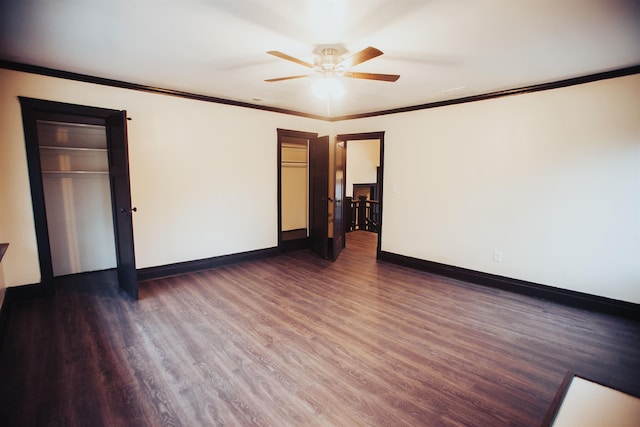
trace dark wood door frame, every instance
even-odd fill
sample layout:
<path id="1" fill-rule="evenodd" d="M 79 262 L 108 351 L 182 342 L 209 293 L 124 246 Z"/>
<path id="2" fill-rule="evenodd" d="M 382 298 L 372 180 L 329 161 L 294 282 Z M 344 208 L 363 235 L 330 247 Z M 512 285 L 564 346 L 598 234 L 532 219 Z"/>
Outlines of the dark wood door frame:
<path id="1" fill-rule="evenodd" d="M 315 138 L 319 135 L 315 133 L 277 128 L 277 134 L 278 145 L 277 154 L 277 204 L 278 226 L 278 249 L 281 251 L 285 251 L 285 246 L 282 237 L 282 166 L 281 168 L 282 160 L 282 146 L 284 138 L 294 138 L 307 140 L 307 143 Z"/>
<path id="2" fill-rule="evenodd" d="M 372 132 L 348 134 L 340 134 L 336 136 L 336 141 L 345 141 L 345 148 L 348 148 L 348 141 L 361 140 L 372 140 L 377 139 L 380 143 L 379 155 L 380 155 L 379 161 L 380 165 L 379 170 L 378 188 L 379 208 L 379 217 L 378 240 L 376 254 L 377 258 L 380 258 L 381 250 L 381 244 L 383 225 L 383 189 L 384 167 L 384 139 L 385 131 L 378 131 L 376 132 Z M 346 170 L 344 180 L 346 181 Z"/>
<path id="3" fill-rule="evenodd" d="M 29 98 L 19 97 L 21 106 L 32 201 L 40 270 L 41 274 L 40 292 L 45 295 L 54 293 L 54 277 L 48 228 L 37 131 L 37 121 L 43 119 L 55 121 L 98 125 L 105 126 L 107 134 L 107 143 L 109 155 L 109 169 L 112 187 L 112 210 L 114 218 L 114 233 L 118 266 L 119 284 L 128 295 L 137 300 L 137 290 L 133 244 L 133 234 L 131 221 L 122 221 L 118 216 L 120 211 L 130 215 L 131 209 L 126 133 L 126 111 L 115 110 Z M 129 272 L 126 283 L 120 281 L 126 278 L 120 273 L 124 268 Z M 113 186 L 113 181 L 120 181 L 117 191 Z M 126 252 L 121 249 L 123 245 L 129 247 Z M 114 175 L 114 168 L 118 169 Z M 129 231 L 122 229 L 128 227 Z"/>

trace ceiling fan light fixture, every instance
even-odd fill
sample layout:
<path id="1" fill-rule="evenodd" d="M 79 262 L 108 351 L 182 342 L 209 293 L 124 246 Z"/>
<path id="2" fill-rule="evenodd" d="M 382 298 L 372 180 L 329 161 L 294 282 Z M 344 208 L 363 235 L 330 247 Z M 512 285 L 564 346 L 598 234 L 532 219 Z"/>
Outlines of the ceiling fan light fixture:
<path id="1" fill-rule="evenodd" d="M 326 48 L 322 50 L 322 54 L 318 56 L 314 59 L 314 69 L 319 72 L 334 72 L 343 61 L 343 58 L 337 55 L 337 50 L 333 48 Z"/>
<path id="2" fill-rule="evenodd" d="M 330 99 L 328 98 L 334 99 L 342 97 L 345 93 L 344 87 L 340 81 L 336 78 L 332 76 L 324 77 L 317 80 L 311 85 L 311 89 L 314 95 L 318 98 L 323 100 Z"/>

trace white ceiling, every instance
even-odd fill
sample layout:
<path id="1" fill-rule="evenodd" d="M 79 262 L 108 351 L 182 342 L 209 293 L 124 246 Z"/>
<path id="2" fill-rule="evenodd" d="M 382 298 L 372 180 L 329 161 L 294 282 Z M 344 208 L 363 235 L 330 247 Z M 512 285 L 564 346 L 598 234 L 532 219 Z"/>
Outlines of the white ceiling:
<path id="1" fill-rule="evenodd" d="M 129 82 L 330 117 L 371 112 L 505 90 L 592 74 L 640 64 L 640 0 L 396 0 L 392 1 L 370 0 L 234 0 L 2 0 L 0 7 L 0 59 Z M 310 90 L 311 78 L 268 83 L 263 79 L 308 73 L 308 68 L 265 54 L 270 50 L 277 50 L 312 63 L 316 47 L 329 44 L 341 45 L 351 54 L 371 45 L 383 51 L 384 55 L 354 67 L 353 71 L 398 74 L 402 77 L 394 83 L 344 78 L 346 96 L 328 103 L 314 98 Z"/>

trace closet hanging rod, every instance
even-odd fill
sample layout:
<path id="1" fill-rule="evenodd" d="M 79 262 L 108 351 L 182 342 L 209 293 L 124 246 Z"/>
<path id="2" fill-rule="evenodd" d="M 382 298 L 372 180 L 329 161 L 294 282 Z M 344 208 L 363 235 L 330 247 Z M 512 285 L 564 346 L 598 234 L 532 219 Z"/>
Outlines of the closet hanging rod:
<path id="1" fill-rule="evenodd" d="M 76 123 L 63 121 L 47 120 L 42 120 L 41 119 L 37 120 L 37 124 L 43 124 L 57 126 L 61 127 L 80 128 L 101 129 L 99 128 L 105 129 L 105 126 L 100 124 L 80 123 Z"/>

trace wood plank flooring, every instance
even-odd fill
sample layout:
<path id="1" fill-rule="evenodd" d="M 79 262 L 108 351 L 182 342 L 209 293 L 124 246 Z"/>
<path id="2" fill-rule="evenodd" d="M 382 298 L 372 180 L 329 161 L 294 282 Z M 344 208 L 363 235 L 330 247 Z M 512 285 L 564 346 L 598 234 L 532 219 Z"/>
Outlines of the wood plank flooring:
<path id="1" fill-rule="evenodd" d="M 585 311 L 503 291 L 452 280 L 375 260 L 376 234 L 361 231 L 347 234 L 347 246 L 335 264 L 306 251 L 142 283 L 138 303 L 121 298 L 114 285 L 95 280 L 61 286 L 54 298 L 17 303 L 11 311 L 0 363 L 0 425 L 136 426 L 421 426 L 539 426 L 567 371 L 640 395 L 640 323 L 625 319 Z"/>

